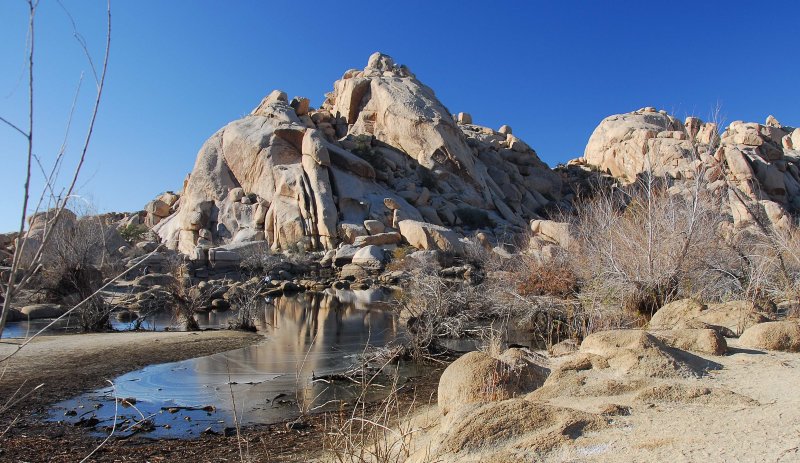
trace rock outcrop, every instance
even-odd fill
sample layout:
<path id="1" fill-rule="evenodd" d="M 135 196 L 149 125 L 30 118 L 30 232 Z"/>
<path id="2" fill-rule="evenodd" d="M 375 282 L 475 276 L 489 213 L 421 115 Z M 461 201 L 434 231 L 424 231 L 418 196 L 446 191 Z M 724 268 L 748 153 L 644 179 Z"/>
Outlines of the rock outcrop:
<path id="1" fill-rule="evenodd" d="M 404 66 L 398 65 L 388 56 L 375 52 L 363 70 L 347 70 L 319 109 L 310 108 L 306 98 L 289 99 L 283 91 L 273 91 L 248 115 L 223 127 L 204 144 L 180 195 L 164 194 L 146 206 L 146 221 L 169 247 L 200 260 L 209 248 L 236 241 L 266 241 L 273 250 L 301 249 L 334 249 L 341 243 L 352 243 L 359 237 L 399 231 L 408 244 L 421 248 L 460 252 L 459 237 L 474 229 L 525 231 L 529 220 L 541 218 L 539 212 L 561 198 L 561 178 L 540 161 L 535 152 L 505 126 L 498 131 L 472 124 L 472 119 L 465 114 L 454 117 L 427 87 Z M 394 246 L 376 240 L 360 240 L 359 245 Z"/>
<path id="2" fill-rule="evenodd" d="M 629 113 L 610 116 L 603 120 L 591 136 L 582 158 L 571 161 L 571 165 L 584 165 L 613 176 L 625 182 L 632 182 L 647 172 L 673 180 L 703 179 L 702 188 L 721 198 L 728 206 L 726 212 L 731 215 L 735 225 L 744 227 L 761 218 L 779 228 L 788 228 L 791 220 L 789 213 L 800 211 L 800 146 L 794 141 L 800 141 L 800 129 L 781 125 L 772 115 L 765 124 L 734 121 L 719 135 L 717 124 L 690 117 L 682 121 L 662 110 L 648 107 Z"/>

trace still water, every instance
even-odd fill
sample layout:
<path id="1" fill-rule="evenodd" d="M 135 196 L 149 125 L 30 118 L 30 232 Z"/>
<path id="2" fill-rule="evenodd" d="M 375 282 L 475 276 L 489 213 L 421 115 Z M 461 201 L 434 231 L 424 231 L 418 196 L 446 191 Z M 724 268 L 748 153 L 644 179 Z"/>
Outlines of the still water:
<path id="1" fill-rule="evenodd" d="M 259 307 L 256 326 L 267 337 L 259 344 L 241 349 L 184 361 L 150 366 L 113 379 L 114 385 L 93 391 L 55 405 L 50 414 L 50 420 L 87 423 L 99 432 L 107 433 L 117 413 L 117 432 L 132 433 L 125 428 L 146 417 L 155 427 L 142 434 L 151 437 L 193 437 L 209 428 L 216 433 L 238 424 L 271 423 L 299 416 L 301 411 L 321 407 L 334 408 L 343 401 L 352 403 L 363 390 L 346 379 L 331 382 L 314 378 L 344 372 L 356 364 L 367 346 L 381 347 L 403 335 L 396 317 L 386 306 L 387 294 L 379 290 L 355 291 L 328 291 L 320 293 L 305 293 L 295 296 L 278 298 Z M 224 326 L 234 313 L 210 314 L 200 319 L 202 326 Z M 402 378 L 418 373 L 412 366 L 399 366 L 394 371 Z M 374 399 L 389 388 L 378 385 L 367 392 Z M 115 399 L 133 399 L 117 407 Z"/>

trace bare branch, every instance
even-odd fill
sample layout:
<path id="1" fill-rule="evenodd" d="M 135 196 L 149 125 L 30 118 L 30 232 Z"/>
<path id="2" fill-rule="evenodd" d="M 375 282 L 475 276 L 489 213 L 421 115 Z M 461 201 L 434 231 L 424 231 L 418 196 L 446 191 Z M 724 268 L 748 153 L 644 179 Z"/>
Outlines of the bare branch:
<path id="1" fill-rule="evenodd" d="M 6 119 L 2 117 L 0 117 L 0 121 L 6 124 L 10 127 L 18 132 L 27 139 L 29 138 L 29 134 L 21 129 L 17 126 Z"/>

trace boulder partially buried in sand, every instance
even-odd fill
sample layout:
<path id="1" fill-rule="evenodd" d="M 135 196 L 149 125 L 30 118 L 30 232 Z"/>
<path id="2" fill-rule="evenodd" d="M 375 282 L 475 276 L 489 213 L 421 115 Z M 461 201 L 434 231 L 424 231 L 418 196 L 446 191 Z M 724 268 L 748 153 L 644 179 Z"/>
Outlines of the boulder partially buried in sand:
<path id="1" fill-rule="evenodd" d="M 793 320 L 768 322 L 755 325 L 744 331 L 739 339 L 739 345 L 747 348 L 794 352 L 800 352 L 800 322 Z"/>
<path id="2" fill-rule="evenodd" d="M 465 405 L 503 400 L 527 393 L 543 384 L 550 371 L 543 364 L 543 360 L 529 351 L 518 349 L 508 349 L 498 358 L 494 358 L 485 353 L 477 351 L 467 353 L 447 367 L 441 377 L 438 390 L 438 404 L 440 412 L 445 415 Z"/>
<path id="3" fill-rule="evenodd" d="M 584 339 L 580 347 L 580 352 L 595 354 L 605 358 L 611 367 L 622 373 L 650 377 L 697 377 L 702 375 L 709 362 L 682 351 L 668 347 L 665 343 L 654 336 L 642 330 L 610 330 L 592 334 Z"/>
<path id="4" fill-rule="evenodd" d="M 727 343 L 722 335 L 717 330 L 711 329 L 700 329 L 683 328 L 679 329 L 651 332 L 651 333 L 667 345 L 671 347 L 688 351 L 712 355 L 723 355 L 727 350 Z"/>
<path id="5" fill-rule="evenodd" d="M 483 404 L 461 409 L 447 427 L 440 429 L 440 438 L 431 448 L 426 449 L 427 457 L 418 461 L 458 462 L 463 461 L 496 461 L 500 462 L 523 461 L 532 461 L 530 455 L 548 451 L 564 443 L 577 438 L 585 432 L 599 429 L 606 425 L 606 420 L 597 415 L 557 406 L 520 399 L 511 399 L 499 402 Z"/>
<path id="6" fill-rule="evenodd" d="M 721 327 L 734 333 L 739 334 L 749 327 L 770 320 L 761 313 L 757 305 L 749 301 L 733 301 L 707 305 L 693 299 L 681 299 L 665 305 L 654 314 L 649 323 L 648 328 L 655 330 L 667 330 L 679 328 L 698 328 L 707 327 L 723 332 L 715 327 Z"/>

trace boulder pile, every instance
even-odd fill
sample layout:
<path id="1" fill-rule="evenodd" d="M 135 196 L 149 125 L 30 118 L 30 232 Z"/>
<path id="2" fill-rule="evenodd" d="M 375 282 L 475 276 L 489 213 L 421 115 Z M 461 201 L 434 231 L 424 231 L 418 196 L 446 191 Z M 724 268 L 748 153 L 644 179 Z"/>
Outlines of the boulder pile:
<path id="1" fill-rule="evenodd" d="M 571 165 L 595 169 L 626 182 L 633 182 L 649 171 L 655 176 L 676 180 L 675 189 L 677 193 L 686 188 L 680 184 L 682 180 L 701 180 L 702 188 L 719 197 L 727 204 L 726 214 L 731 214 L 735 226 L 744 227 L 762 217 L 778 228 L 789 228 L 791 215 L 800 211 L 800 129 L 782 125 L 773 116 L 769 116 L 764 124 L 734 121 L 720 134 L 716 123 L 703 121 L 695 117 L 688 117 L 682 121 L 662 110 L 646 107 L 630 113 L 610 116 L 604 119 L 591 135 L 582 158 L 570 161 Z"/>
<path id="2" fill-rule="evenodd" d="M 289 98 L 285 92 L 274 90 L 248 115 L 223 127 L 204 144 L 180 195 L 166 193 L 147 204 L 144 220 L 167 246 L 200 261 L 214 259 L 209 249 L 233 243 L 264 242 L 271 250 L 333 250 L 342 245 L 393 247 L 404 242 L 419 249 L 461 253 L 463 236 L 474 230 L 517 232 L 526 230 L 530 219 L 540 219 L 540 212 L 562 200 L 562 178 L 546 166 L 531 148 L 504 126 L 497 130 L 473 124 L 469 113 L 451 114 L 428 87 L 421 83 L 406 66 L 396 64 L 390 56 L 375 52 L 363 70 L 348 70 L 334 86 L 319 109 L 310 108 L 308 98 Z"/>

